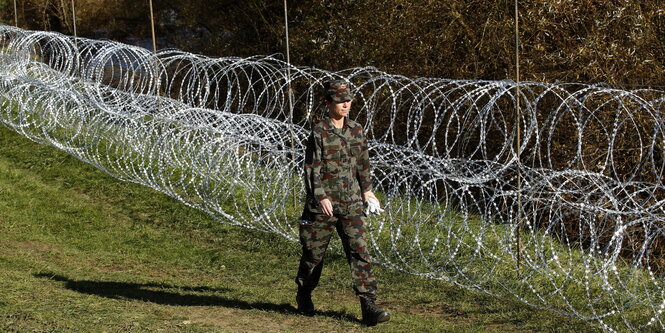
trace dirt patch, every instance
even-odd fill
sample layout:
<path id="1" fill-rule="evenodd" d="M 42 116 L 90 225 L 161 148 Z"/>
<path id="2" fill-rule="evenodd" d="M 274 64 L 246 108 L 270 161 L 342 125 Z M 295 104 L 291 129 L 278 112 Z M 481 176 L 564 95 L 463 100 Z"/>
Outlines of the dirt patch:
<path id="1" fill-rule="evenodd" d="M 455 308 L 447 304 L 435 303 L 420 304 L 412 306 L 405 306 L 402 304 L 389 303 L 391 304 L 385 304 L 386 308 L 404 314 L 433 317 L 437 317 L 442 319 L 446 318 L 446 321 L 452 320 L 459 321 L 465 321 L 471 319 L 468 313 Z"/>
<path id="2" fill-rule="evenodd" d="M 6 244 L 12 247 L 25 250 L 28 250 L 32 252 L 48 252 L 61 249 L 62 246 L 54 244 L 45 243 L 36 241 L 26 241 L 22 242 L 14 241 L 6 241 L 5 245 Z"/>
<path id="3" fill-rule="evenodd" d="M 230 332 L 337 332 L 341 331 L 348 332 L 360 332 L 364 330 L 359 326 L 347 325 L 343 326 L 335 319 L 322 316 L 306 317 L 293 313 L 281 313 L 266 311 L 248 310 L 223 307 L 213 307 L 195 308 L 191 307 L 184 311 L 178 308 L 178 314 L 187 318 L 178 325 L 183 328 L 195 324 L 213 327 L 215 331 Z"/>
<path id="4" fill-rule="evenodd" d="M 464 312 L 454 308 L 446 304 L 430 304 L 428 305 L 423 305 L 419 306 L 423 311 L 429 314 L 440 316 L 445 316 L 453 318 L 467 318 L 470 316 Z"/>
<path id="5" fill-rule="evenodd" d="M 25 242 L 21 242 L 19 243 L 19 247 L 27 249 L 31 249 L 42 252 L 47 251 L 57 250 L 62 248 L 62 246 L 58 245 L 34 241 L 27 241 Z"/>

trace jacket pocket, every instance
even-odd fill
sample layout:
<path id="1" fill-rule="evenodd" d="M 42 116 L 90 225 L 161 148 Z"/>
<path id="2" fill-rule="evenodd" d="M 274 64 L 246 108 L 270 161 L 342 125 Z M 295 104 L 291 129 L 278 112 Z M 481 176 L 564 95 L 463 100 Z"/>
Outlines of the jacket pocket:
<path id="1" fill-rule="evenodd" d="M 362 151 L 363 147 L 361 142 L 353 142 L 355 143 L 351 143 L 350 148 L 351 154 L 355 157 L 359 157 L 362 153 Z"/>
<path id="2" fill-rule="evenodd" d="M 344 154 L 343 153 L 343 148 L 341 145 L 335 144 L 331 144 L 327 145 L 324 145 L 324 147 L 321 158 L 323 160 L 338 160 L 342 158 Z"/>

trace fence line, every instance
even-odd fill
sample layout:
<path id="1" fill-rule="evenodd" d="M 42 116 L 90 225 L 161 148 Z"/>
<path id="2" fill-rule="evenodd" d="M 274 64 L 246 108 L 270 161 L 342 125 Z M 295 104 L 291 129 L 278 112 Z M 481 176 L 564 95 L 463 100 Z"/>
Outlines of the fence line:
<path id="1" fill-rule="evenodd" d="M 209 58 L 175 50 L 151 51 L 114 42 L 78 39 L 55 33 L 31 31 L 0 25 L 0 123 L 36 141 L 52 145 L 122 180 L 144 184 L 206 212 L 220 222 L 266 231 L 296 241 L 297 212 L 290 203 L 303 200 L 304 192 L 299 180 L 309 120 L 322 116 L 322 82 L 332 78 L 346 79 L 353 85 L 356 97 L 351 117 L 363 124 L 368 135 L 375 187 L 386 207 L 384 215 L 368 218 L 369 238 L 376 261 L 403 272 L 444 280 L 501 297 L 512 297 L 534 306 L 593 321 L 606 331 L 664 330 L 663 251 L 665 136 L 662 124 L 665 92 L 654 89 L 623 90 L 588 84 L 406 78 L 367 67 L 334 72 L 308 67 L 297 67 L 270 56 Z M 520 237 L 520 275 L 515 268 L 518 252 L 516 237 Z M 293 90 L 293 117 L 287 103 Z M 521 123 L 519 142 L 513 127 Z M 517 105 L 522 109 L 517 120 L 514 116 Z M 518 231 L 517 216 L 523 217 Z M 298 139 L 292 146 L 291 133 Z"/>

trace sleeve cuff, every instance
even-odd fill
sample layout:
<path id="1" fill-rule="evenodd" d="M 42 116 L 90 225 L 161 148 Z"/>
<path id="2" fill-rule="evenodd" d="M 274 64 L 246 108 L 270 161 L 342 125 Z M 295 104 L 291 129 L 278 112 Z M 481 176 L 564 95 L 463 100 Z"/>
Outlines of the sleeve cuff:
<path id="1" fill-rule="evenodd" d="M 328 198 L 325 194 L 325 193 L 321 194 L 315 194 L 315 197 L 318 202 L 320 202 L 325 199 L 329 199 Z"/>

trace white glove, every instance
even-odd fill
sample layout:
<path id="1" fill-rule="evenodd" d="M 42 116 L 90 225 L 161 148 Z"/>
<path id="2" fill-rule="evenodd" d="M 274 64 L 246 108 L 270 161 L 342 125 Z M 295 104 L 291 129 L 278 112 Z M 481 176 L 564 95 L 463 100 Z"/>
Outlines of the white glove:
<path id="1" fill-rule="evenodd" d="M 380 214 L 385 211 L 380 207 L 380 206 L 379 202 L 375 199 L 370 197 L 366 203 L 366 208 L 365 213 L 366 215 L 375 214 L 379 215 Z"/>

